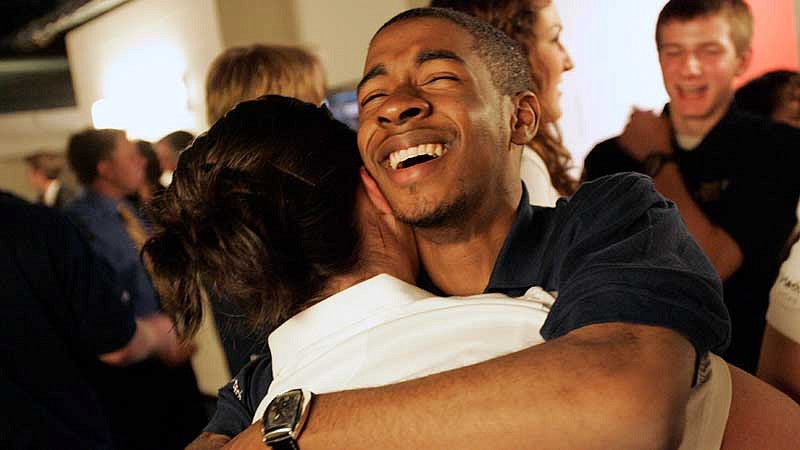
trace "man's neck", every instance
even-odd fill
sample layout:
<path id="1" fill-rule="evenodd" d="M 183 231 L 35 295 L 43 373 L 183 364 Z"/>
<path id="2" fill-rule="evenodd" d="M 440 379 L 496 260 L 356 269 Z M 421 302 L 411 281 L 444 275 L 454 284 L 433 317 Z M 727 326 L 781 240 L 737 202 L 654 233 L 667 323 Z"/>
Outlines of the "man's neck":
<path id="1" fill-rule="evenodd" d="M 684 136 L 690 138 L 703 138 L 720 122 L 730 108 L 732 100 L 726 104 L 724 108 L 720 108 L 708 116 L 699 118 L 695 117 L 687 117 L 673 111 L 670 112 L 670 118 L 674 131 L 676 135 Z"/>
<path id="2" fill-rule="evenodd" d="M 520 196 L 512 207 L 510 202 L 493 209 L 485 221 L 474 220 L 472 225 L 457 224 L 453 227 L 437 229 L 417 229 L 416 234 L 419 254 L 423 266 L 433 284 L 447 294 L 464 296 L 483 293 L 487 286 L 500 251 L 514 223 Z"/>
<path id="3" fill-rule="evenodd" d="M 104 180 L 99 179 L 90 185 L 90 189 L 95 192 L 118 201 L 124 199 L 125 193 L 114 185 Z"/>

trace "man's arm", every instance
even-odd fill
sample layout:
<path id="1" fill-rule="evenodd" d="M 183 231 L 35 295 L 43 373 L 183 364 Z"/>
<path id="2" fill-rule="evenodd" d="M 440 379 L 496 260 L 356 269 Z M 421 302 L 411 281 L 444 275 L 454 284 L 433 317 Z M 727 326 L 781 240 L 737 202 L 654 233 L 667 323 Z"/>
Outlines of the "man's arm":
<path id="1" fill-rule="evenodd" d="M 800 344 L 787 337 L 767 323 L 764 335 L 758 369 L 758 377 L 782 391 L 800 404 Z"/>
<path id="2" fill-rule="evenodd" d="M 207 432 L 203 432 L 193 441 L 187 446 L 185 450 L 215 450 L 222 449 L 227 443 L 231 441 L 230 437 L 224 435 Z M 253 434 L 250 428 L 256 429 L 255 427 L 251 427 L 241 434 L 249 433 L 253 435 L 252 440 L 253 448 L 264 450 L 265 446 L 261 441 L 260 432 L 260 428 L 258 428 L 258 435 Z M 257 445 L 261 445 L 260 449 Z"/>
<path id="3" fill-rule="evenodd" d="M 740 247 L 730 234 L 721 227 L 710 221 L 690 195 L 683 181 L 678 165 L 673 162 L 666 162 L 654 179 L 656 187 L 661 194 L 670 199 L 677 205 L 680 213 L 689 230 L 723 280 L 727 279 L 737 271 L 743 262 L 743 253 Z"/>
<path id="4" fill-rule="evenodd" d="M 327 449 L 473 448 L 516 449 L 578 448 L 585 449 L 667 449 L 679 446 L 686 402 L 690 391 L 694 365 L 694 350 L 689 341 L 672 331 L 650 326 L 609 323 L 587 326 L 540 345 L 482 363 L 390 386 L 320 395 L 314 402 L 306 428 L 298 444 L 304 450 Z M 224 449 L 262 449 L 260 423 L 256 423 L 226 445 Z"/>
<path id="5" fill-rule="evenodd" d="M 657 190 L 666 197 L 675 202 L 691 234 L 700 245 L 723 281 L 730 277 L 742 265 L 743 255 L 741 248 L 728 232 L 711 221 L 694 201 L 684 183 L 677 164 L 673 163 L 666 163 L 654 178 Z M 671 131 L 669 120 L 650 111 L 634 109 L 628 122 L 617 142 L 624 152 L 642 164 L 649 156 L 659 154 L 668 155 L 673 153 L 670 135 Z"/>

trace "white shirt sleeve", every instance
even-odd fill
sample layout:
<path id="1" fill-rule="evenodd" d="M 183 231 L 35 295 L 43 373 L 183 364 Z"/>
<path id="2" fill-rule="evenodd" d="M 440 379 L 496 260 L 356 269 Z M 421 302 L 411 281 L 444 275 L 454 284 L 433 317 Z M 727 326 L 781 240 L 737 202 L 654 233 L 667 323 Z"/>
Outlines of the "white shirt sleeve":
<path id="1" fill-rule="evenodd" d="M 778 277 L 770 293 L 770 303 L 767 313 L 767 322 L 774 328 L 782 334 L 795 342 L 800 343 L 800 240 L 792 246 L 789 258 L 782 264 Z"/>

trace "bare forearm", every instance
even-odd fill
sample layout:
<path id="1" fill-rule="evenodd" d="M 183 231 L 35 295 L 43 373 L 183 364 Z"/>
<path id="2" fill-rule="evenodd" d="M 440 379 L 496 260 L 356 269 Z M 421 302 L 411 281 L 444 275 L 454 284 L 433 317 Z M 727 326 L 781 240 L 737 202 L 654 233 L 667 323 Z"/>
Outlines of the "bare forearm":
<path id="1" fill-rule="evenodd" d="M 785 336 L 768 324 L 765 330 L 758 370 L 758 377 L 782 391 L 800 404 L 800 345 Z"/>
<path id="2" fill-rule="evenodd" d="M 673 163 L 667 163 L 654 179 L 657 190 L 666 197 L 675 202 L 689 230 L 719 274 L 721 279 L 726 280 L 741 266 L 743 256 L 738 245 L 726 231 L 710 221 L 691 196 L 686 187 L 681 176 L 677 165 Z"/>
<path id="3" fill-rule="evenodd" d="M 355 449 L 448 448 L 471 449 L 546 449 L 551 448 L 614 449 L 673 448 L 680 435 L 685 404 L 690 389 L 694 351 L 688 341 L 666 330 L 618 324 L 606 324 L 587 327 L 562 338 L 484 363 L 390 386 L 320 395 L 312 408 L 309 421 L 300 441 L 302 450 L 349 448 Z M 257 424 L 235 439 L 227 449 L 261 448 Z"/>
<path id="4" fill-rule="evenodd" d="M 223 448 L 231 439 L 226 436 L 218 434 L 203 432 L 191 443 L 187 446 L 185 450 L 218 450 Z"/>

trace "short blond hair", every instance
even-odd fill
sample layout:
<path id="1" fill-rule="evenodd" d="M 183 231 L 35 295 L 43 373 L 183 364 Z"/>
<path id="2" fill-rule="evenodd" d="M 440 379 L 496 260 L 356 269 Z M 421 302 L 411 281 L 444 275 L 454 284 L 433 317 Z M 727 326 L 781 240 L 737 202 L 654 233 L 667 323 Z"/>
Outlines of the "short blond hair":
<path id="1" fill-rule="evenodd" d="M 687 21 L 702 17 L 722 14 L 730 25 L 730 36 L 738 55 L 742 55 L 751 48 L 752 38 L 754 30 L 753 16 L 749 5 L 743 0 L 670 0 L 661 11 L 658 18 L 656 28 L 656 41 L 659 51 L 662 45 L 661 38 L 661 28 L 670 21 Z"/>
<path id="2" fill-rule="evenodd" d="M 230 48 L 218 55 L 212 63 L 206 79 L 206 94 L 207 118 L 209 126 L 240 102 L 255 99 L 263 95 L 272 94 L 297 98 L 310 103 L 319 104 L 323 101 L 325 94 L 325 78 L 323 68 L 318 58 L 309 51 L 296 47 L 255 44 L 250 46 Z"/>
<path id="3" fill-rule="evenodd" d="M 24 158 L 24 161 L 34 170 L 43 173 L 45 177 L 51 180 L 58 179 L 66 165 L 66 161 L 64 155 L 50 151 L 42 150 L 29 155 Z"/>

